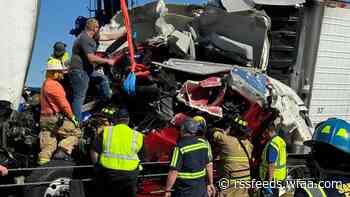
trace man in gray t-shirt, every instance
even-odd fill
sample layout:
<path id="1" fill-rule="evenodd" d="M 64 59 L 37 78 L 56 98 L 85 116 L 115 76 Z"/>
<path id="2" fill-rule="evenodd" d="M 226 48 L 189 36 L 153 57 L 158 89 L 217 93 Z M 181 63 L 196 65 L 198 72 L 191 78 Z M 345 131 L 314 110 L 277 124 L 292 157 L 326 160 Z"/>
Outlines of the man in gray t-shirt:
<path id="1" fill-rule="evenodd" d="M 95 54 L 97 47 L 96 41 L 88 35 L 86 31 L 83 31 L 77 38 L 74 43 L 73 45 L 72 52 L 73 56 L 78 56 L 80 57 L 82 61 L 82 65 L 75 65 L 71 68 L 76 68 L 85 70 L 89 75 L 93 72 L 94 68 L 93 64 L 91 63 L 90 62 L 88 58 L 88 54 Z"/>
<path id="2" fill-rule="evenodd" d="M 99 30 L 99 25 L 97 20 L 93 18 L 87 20 L 84 31 L 78 36 L 73 45 L 72 54 L 72 58 L 71 63 L 70 70 L 68 75 L 72 91 L 72 95 L 71 102 L 73 112 L 76 117 L 81 121 L 81 111 L 85 98 L 88 87 L 89 81 L 90 80 L 97 82 L 99 85 L 100 92 L 100 96 L 107 99 L 111 97 L 111 90 L 110 90 L 108 78 L 102 73 L 95 71 L 94 65 L 98 65 L 102 64 L 113 65 L 115 61 L 111 59 L 101 58 L 95 54 L 97 47 L 96 43 L 95 38 Z"/>

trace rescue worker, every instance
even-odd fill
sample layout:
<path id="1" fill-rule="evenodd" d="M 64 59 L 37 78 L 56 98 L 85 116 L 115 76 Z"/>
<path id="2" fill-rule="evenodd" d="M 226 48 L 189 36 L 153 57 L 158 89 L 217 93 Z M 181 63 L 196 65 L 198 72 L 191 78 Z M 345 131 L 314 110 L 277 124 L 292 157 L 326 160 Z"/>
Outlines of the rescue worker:
<path id="1" fill-rule="evenodd" d="M 103 69 L 95 70 L 95 65 L 99 65 L 106 64 L 111 66 L 115 63 L 113 59 L 108 59 L 97 56 L 95 53 L 97 49 L 97 45 L 96 40 L 98 35 L 99 29 L 99 25 L 97 19 L 91 18 L 86 21 L 85 30 L 78 36 L 74 42 L 72 50 L 72 65 L 70 65 L 70 69 L 68 75 L 69 81 L 72 91 L 72 96 L 71 100 L 73 112 L 80 122 L 81 118 L 81 112 L 82 108 L 88 88 L 89 82 L 90 80 L 95 82 L 99 87 L 99 96 L 103 99 L 110 99 L 112 93 L 109 85 L 109 81 L 107 77 L 103 73 Z M 73 65 L 73 59 L 76 59 L 76 63 Z"/>
<path id="2" fill-rule="evenodd" d="M 196 136 L 199 126 L 192 118 L 187 118 L 181 126 L 181 138 L 174 149 L 170 165 L 164 196 L 169 197 L 172 195 L 172 189 L 174 185 L 173 197 L 207 197 L 208 193 L 215 196 L 215 188 L 213 184 L 213 166 L 208 157 L 208 146 L 197 138 Z"/>
<path id="3" fill-rule="evenodd" d="M 296 188 L 294 196 L 297 197 L 346 197 L 350 196 L 350 124 L 342 119 L 332 118 L 318 124 L 315 129 L 312 140 L 304 142 L 304 144 L 311 147 L 311 161 L 307 162 L 307 164 L 311 172 L 315 172 L 313 178 L 320 181 L 314 183 L 313 187 Z"/>
<path id="4" fill-rule="evenodd" d="M 46 79 L 43 83 L 40 99 L 41 108 L 40 121 L 40 128 L 41 130 L 39 135 L 41 152 L 39 153 L 38 160 L 38 164 L 42 165 L 48 163 L 50 160 L 57 147 L 58 140 L 60 140 L 58 145 L 59 149 L 56 154 L 56 159 L 62 158 L 65 159 L 70 159 L 69 155 L 71 154 L 73 149 L 78 143 L 81 133 L 80 129 L 78 127 L 78 122 L 76 118 L 73 114 L 65 93 L 64 89 L 59 81 L 63 79 L 65 69 L 57 59 L 51 59 L 46 66 Z"/>
<path id="5" fill-rule="evenodd" d="M 193 117 L 193 120 L 199 124 L 198 132 L 197 133 L 198 139 L 206 144 L 207 144 L 208 148 L 208 152 L 209 162 L 213 162 L 213 158 L 211 146 L 207 139 L 206 138 L 207 130 L 207 126 L 205 118 L 201 116 L 197 115 Z"/>
<path id="6" fill-rule="evenodd" d="M 193 117 L 193 120 L 199 124 L 199 126 L 197 134 L 198 140 L 204 142 L 208 147 L 208 153 L 209 163 L 213 163 L 213 155 L 211 146 L 209 142 L 206 137 L 207 137 L 207 126 L 205 118 L 202 116 L 197 115 Z M 210 190 L 211 193 L 208 192 L 209 197 L 210 196 L 214 196 L 214 195 L 216 192 L 216 190 Z"/>
<path id="7" fill-rule="evenodd" d="M 246 121 L 239 117 L 235 117 L 228 120 L 225 120 L 223 124 L 224 130 L 216 130 L 212 133 L 213 139 L 213 143 L 216 144 L 220 152 L 219 153 L 218 171 L 220 178 L 226 178 L 232 184 L 229 184 L 229 188 L 220 188 L 223 189 L 219 194 L 220 197 L 249 197 L 249 192 L 247 188 L 238 188 L 238 184 L 234 184 L 240 181 L 251 181 L 250 172 L 250 162 L 253 145 L 250 143 L 249 138 L 251 131 L 247 126 L 248 124 Z"/>
<path id="8" fill-rule="evenodd" d="M 115 126 L 105 127 L 102 133 L 98 137 L 91 152 L 91 156 L 93 161 L 96 165 L 98 189 L 102 195 L 100 196 L 116 196 L 114 195 L 122 196 L 135 197 L 137 188 L 137 179 L 139 172 L 142 168 L 140 161 L 144 160 L 145 156 L 144 154 L 143 135 L 128 126 L 129 122 L 129 115 L 127 110 L 122 109 L 117 112 L 116 121 L 117 121 Z"/>
<path id="9" fill-rule="evenodd" d="M 55 43 L 53 47 L 53 54 L 49 57 L 48 62 L 52 59 L 60 60 L 59 61 L 62 66 L 67 68 L 68 66 L 68 62 L 70 57 L 69 56 L 68 52 L 66 50 L 66 44 L 60 41 L 59 41 Z"/>
<path id="10" fill-rule="evenodd" d="M 268 140 L 268 141 L 264 148 L 262 156 L 262 161 L 259 167 L 259 176 L 262 181 L 285 181 L 287 172 L 286 165 L 286 159 L 287 155 L 286 150 L 286 144 L 283 138 L 277 135 L 276 127 L 276 123 L 273 121 L 268 124 L 266 129 L 264 130 L 263 137 Z M 279 189 L 270 187 L 273 184 L 268 184 L 270 185 L 262 190 L 263 195 L 268 196 L 274 196 L 279 197 Z"/>

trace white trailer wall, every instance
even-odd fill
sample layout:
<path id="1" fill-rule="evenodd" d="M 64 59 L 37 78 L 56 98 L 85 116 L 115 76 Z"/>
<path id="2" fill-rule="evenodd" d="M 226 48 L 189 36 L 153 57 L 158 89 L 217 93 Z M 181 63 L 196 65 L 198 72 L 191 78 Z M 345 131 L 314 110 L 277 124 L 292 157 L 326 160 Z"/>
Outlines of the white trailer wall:
<path id="1" fill-rule="evenodd" d="M 2 22 L 1 24 L 0 33 L 1 38 L 0 51 L 1 56 L 0 61 L 0 100 L 5 100 L 10 101 L 13 105 L 12 107 L 16 109 L 20 99 L 28 66 L 30 62 L 34 39 L 36 31 L 36 25 L 39 7 L 39 0 L 2 0 L 0 3 L 0 18 Z"/>
<path id="2" fill-rule="evenodd" d="M 350 121 L 350 9 L 335 7 L 337 8 L 327 7 L 325 9 L 320 38 L 319 45 L 312 88 L 310 104 L 309 107 L 311 120 L 314 124 L 331 117 L 337 117 Z"/>

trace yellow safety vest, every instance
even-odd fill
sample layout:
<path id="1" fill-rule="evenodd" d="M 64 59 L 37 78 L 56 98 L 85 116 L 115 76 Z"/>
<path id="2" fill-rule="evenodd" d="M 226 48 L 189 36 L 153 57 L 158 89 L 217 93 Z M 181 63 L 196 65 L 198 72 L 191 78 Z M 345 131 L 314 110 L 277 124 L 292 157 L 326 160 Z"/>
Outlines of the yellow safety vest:
<path id="1" fill-rule="evenodd" d="M 137 154 L 142 147 L 143 142 L 143 138 L 142 134 L 130 128 L 125 124 L 118 124 L 113 127 L 108 127 L 104 128 L 103 137 L 103 142 L 102 151 L 100 159 L 100 164 L 104 167 L 110 169 L 119 170 L 132 171 L 139 167 L 139 163 L 140 161 Z"/>
<path id="2" fill-rule="evenodd" d="M 274 170 L 274 180 L 284 180 L 286 177 L 287 172 L 286 165 L 286 144 L 284 140 L 280 137 L 279 136 L 275 136 L 267 143 L 263 151 L 262 160 L 262 162 L 260 166 L 259 173 L 261 179 L 265 181 L 268 169 L 268 163 L 267 158 L 266 158 L 269 145 L 271 145 L 277 150 L 278 154 L 277 159 L 274 164 L 275 169 Z"/>
<path id="3" fill-rule="evenodd" d="M 65 52 L 63 56 L 61 56 L 63 57 L 59 59 L 54 57 L 53 56 L 49 57 L 48 62 L 57 60 L 59 63 L 59 65 L 61 65 L 65 67 L 66 67 L 68 66 L 64 63 L 67 62 L 69 60 L 69 56 L 68 52 Z"/>

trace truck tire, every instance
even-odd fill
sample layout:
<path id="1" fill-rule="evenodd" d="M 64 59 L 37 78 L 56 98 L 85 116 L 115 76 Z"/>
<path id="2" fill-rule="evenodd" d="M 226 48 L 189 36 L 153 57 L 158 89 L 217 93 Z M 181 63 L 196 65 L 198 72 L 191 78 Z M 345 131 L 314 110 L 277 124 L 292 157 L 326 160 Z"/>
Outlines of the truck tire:
<path id="1" fill-rule="evenodd" d="M 36 170 L 31 173 L 29 177 L 26 178 L 26 183 L 45 182 L 51 182 L 50 184 L 40 185 L 26 186 L 24 189 L 23 197 L 49 197 L 60 196 L 69 197 L 70 189 L 70 181 L 72 180 L 73 172 L 73 168 L 60 168 L 58 169 L 40 170 Z M 75 165 L 73 162 L 60 160 L 54 160 L 43 166 L 44 167 L 72 166 Z"/>

